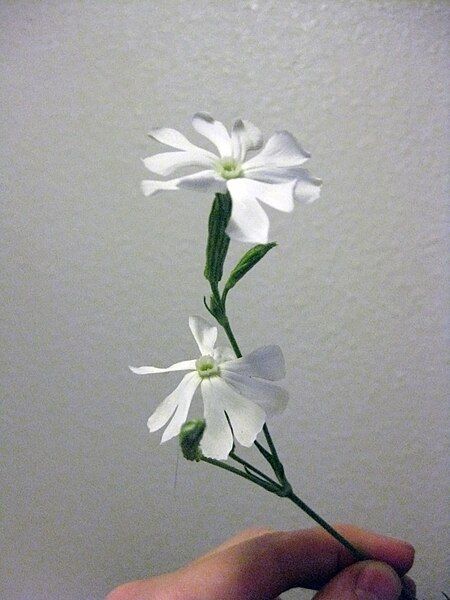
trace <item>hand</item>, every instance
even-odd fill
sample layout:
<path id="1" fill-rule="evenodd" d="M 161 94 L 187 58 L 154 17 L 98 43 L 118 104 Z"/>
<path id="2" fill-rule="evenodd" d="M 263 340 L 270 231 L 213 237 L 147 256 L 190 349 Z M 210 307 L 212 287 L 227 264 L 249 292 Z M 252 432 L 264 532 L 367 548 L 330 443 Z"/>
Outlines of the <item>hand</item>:
<path id="1" fill-rule="evenodd" d="M 210 552 L 177 571 L 146 580 L 131 582 L 114 589 L 105 600 L 270 600 L 287 590 L 297 587 L 318 590 L 314 600 L 396 600 L 400 597 L 402 586 L 399 576 L 403 576 L 412 566 L 414 558 L 414 548 L 405 542 L 346 525 L 336 527 L 339 532 L 361 550 L 371 556 L 374 560 L 355 563 L 350 553 L 322 529 L 317 528 L 290 532 L 274 532 L 269 530 L 253 529 L 242 532 Z M 412 580 L 405 576 L 403 583 L 415 596 L 415 587 Z"/>

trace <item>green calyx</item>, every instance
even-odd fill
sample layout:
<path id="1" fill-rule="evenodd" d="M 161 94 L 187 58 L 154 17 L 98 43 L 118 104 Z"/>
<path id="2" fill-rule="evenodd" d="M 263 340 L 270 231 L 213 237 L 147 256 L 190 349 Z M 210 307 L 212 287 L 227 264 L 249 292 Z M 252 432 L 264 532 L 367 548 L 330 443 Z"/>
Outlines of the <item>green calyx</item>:
<path id="1" fill-rule="evenodd" d="M 208 227 L 208 238 L 206 254 L 206 263 L 204 273 L 206 279 L 212 284 L 216 284 L 221 280 L 223 273 L 223 266 L 229 245 L 230 239 L 225 232 L 227 226 L 231 215 L 232 202 L 230 194 L 227 192 L 223 194 L 217 193 L 214 200 L 209 218 Z"/>
<path id="2" fill-rule="evenodd" d="M 204 433 L 206 426 L 206 421 L 202 418 L 197 420 L 192 420 L 185 422 L 181 429 L 179 436 L 179 440 L 183 456 L 188 460 L 199 462 L 202 458 L 202 453 L 199 445 Z"/>

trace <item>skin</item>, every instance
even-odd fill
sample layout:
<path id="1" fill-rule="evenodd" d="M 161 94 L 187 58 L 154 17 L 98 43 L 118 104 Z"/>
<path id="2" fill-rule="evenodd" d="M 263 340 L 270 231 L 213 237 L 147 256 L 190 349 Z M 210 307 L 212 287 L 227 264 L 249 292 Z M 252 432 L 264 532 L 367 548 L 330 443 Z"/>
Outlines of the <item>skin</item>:
<path id="1" fill-rule="evenodd" d="M 400 598 L 402 584 L 400 580 L 411 567 L 414 559 L 414 548 L 406 542 L 347 525 L 335 526 L 347 539 L 371 556 L 374 560 L 355 563 L 348 551 L 320 528 L 316 528 L 290 532 L 273 531 L 266 529 L 250 529 L 240 533 L 213 550 L 175 572 L 144 580 L 130 582 L 120 586 L 107 595 L 106 600 L 273 600 L 285 591 L 297 587 L 318 590 L 313 600 L 395 600 Z M 404 577 L 403 584 L 415 595 L 415 586 L 411 579 Z"/>

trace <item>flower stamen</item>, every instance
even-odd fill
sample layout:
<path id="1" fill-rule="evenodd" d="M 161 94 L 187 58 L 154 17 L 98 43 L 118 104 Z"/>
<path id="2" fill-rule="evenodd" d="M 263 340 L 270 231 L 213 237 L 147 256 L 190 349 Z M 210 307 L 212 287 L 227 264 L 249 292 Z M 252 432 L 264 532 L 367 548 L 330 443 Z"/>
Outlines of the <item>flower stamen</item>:
<path id="1" fill-rule="evenodd" d="M 216 166 L 217 172 L 226 180 L 242 177 L 243 175 L 242 165 L 233 158 L 231 157 L 220 158 Z"/>
<path id="2" fill-rule="evenodd" d="M 201 378 L 213 377 L 219 375 L 220 371 L 219 367 L 217 363 L 212 356 L 208 355 L 204 355 L 196 361 L 196 369 Z"/>

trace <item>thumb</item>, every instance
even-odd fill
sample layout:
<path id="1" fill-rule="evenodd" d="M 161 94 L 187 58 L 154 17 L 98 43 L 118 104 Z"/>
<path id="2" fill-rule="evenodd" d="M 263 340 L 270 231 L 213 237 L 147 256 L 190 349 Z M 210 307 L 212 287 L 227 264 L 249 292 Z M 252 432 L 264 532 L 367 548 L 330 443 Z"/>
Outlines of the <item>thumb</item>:
<path id="1" fill-rule="evenodd" d="M 402 587 L 401 581 L 393 569 L 384 563 L 369 561 L 365 561 L 354 564 L 343 570 L 331 580 L 314 596 L 313 600 L 351 600 L 399 600 Z"/>

